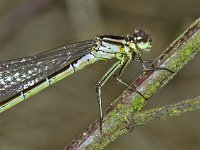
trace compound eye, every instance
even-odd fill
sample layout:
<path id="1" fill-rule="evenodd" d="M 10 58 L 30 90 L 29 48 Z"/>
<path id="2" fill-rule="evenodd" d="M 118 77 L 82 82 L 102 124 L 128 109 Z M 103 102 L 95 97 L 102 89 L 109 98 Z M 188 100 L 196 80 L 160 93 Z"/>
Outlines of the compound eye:
<path id="1" fill-rule="evenodd" d="M 149 51 L 151 47 L 152 41 L 152 40 L 149 33 L 148 33 L 144 30 L 138 29 L 140 30 L 135 30 L 133 35 L 135 43 L 139 48 L 145 51 Z"/>

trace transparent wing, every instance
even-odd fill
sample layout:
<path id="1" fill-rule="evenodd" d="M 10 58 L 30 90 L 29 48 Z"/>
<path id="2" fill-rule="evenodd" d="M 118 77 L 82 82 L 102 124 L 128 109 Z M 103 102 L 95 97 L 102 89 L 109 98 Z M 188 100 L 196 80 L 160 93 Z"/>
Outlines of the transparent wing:
<path id="1" fill-rule="evenodd" d="M 5 100 L 10 97 L 33 85 L 46 78 L 50 75 L 59 70 L 65 66 L 69 64 L 69 62 L 82 56 L 90 52 L 92 47 L 96 44 L 94 40 L 87 40 L 89 41 L 85 41 L 57 48 L 32 56 L 21 58 L 0 62 L 0 102 Z"/>

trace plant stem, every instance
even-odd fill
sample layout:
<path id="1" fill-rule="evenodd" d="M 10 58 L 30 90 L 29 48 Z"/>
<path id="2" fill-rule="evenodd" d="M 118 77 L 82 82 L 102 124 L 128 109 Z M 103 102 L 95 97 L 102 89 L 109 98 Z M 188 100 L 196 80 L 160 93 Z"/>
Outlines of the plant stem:
<path id="1" fill-rule="evenodd" d="M 170 117 L 179 116 L 183 114 L 184 113 L 200 109 L 200 96 L 198 97 L 196 97 L 196 98 L 183 101 L 177 102 L 179 103 L 169 105 L 162 107 L 152 109 L 145 111 L 138 112 L 133 115 L 132 118 L 130 118 L 129 122 L 133 125 L 128 128 L 134 128 L 134 127 L 143 125 L 151 123 L 159 120 L 163 120 L 168 118 Z"/>

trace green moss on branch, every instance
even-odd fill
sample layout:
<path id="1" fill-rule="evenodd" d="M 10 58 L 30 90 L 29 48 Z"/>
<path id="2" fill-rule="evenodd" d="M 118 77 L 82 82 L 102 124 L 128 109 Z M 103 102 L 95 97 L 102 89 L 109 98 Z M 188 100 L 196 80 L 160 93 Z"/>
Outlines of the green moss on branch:
<path id="1" fill-rule="evenodd" d="M 134 128 L 134 127 L 143 125 L 151 123 L 159 120 L 163 120 L 168 118 L 170 117 L 179 116 L 183 114 L 184 113 L 200 109 L 200 97 L 198 97 L 196 98 L 183 101 L 181 101 L 175 104 L 169 105 L 162 107 L 151 109 L 146 111 L 134 113 L 132 118 L 130 118 L 130 122 L 132 122 L 132 126 L 130 126 L 130 128 Z"/>

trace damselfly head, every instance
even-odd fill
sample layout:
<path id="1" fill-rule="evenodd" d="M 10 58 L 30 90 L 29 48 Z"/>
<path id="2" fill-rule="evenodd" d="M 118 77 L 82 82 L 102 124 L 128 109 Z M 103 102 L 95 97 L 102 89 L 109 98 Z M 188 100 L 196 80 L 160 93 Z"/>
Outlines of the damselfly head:
<path id="1" fill-rule="evenodd" d="M 133 34 L 133 35 L 128 37 L 131 43 L 132 42 L 134 43 L 136 48 L 140 48 L 138 49 L 145 51 L 143 52 L 147 52 L 150 51 L 152 44 L 152 40 L 150 34 L 144 30 L 140 29 L 136 29 Z"/>

